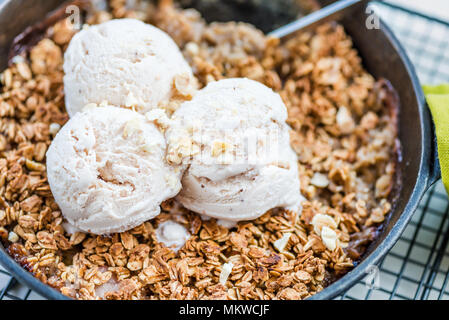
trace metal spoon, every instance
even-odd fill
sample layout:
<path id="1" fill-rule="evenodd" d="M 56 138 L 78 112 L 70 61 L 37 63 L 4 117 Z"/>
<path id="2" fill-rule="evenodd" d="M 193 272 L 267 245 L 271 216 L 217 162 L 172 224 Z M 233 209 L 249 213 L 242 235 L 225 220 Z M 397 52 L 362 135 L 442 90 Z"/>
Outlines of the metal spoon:
<path id="1" fill-rule="evenodd" d="M 318 0 L 179 0 L 175 1 L 183 8 L 194 8 L 200 12 L 207 22 L 219 22 L 240 21 L 249 23 L 266 33 L 270 32 L 309 13 L 311 9 L 320 7 Z"/>
<path id="2" fill-rule="evenodd" d="M 338 19 L 346 15 L 351 11 L 367 5 L 370 0 L 342 0 L 331 4 L 317 11 L 311 13 L 295 21 L 273 31 L 268 35 L 281 39 L 286 38 L 294 34 L 299 31 L 303 31 L 314 27 L 319 24 L 333 20 Z"/>

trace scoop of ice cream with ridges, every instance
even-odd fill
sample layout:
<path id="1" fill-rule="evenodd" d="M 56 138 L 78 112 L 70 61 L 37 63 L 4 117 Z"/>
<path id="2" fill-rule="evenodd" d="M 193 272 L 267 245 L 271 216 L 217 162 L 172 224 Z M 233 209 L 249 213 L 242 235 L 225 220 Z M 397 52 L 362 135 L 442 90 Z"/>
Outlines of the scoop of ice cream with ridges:
<path id="1" fill-rule="evenodd" d="M 134 19 L 116 19 L 97 25 L 87 27 L 75 35 L 71 41 L 65 53 L 64 60 L 64 69 L 65 73 L 64 82 L 67 112 L 71 116 L 81 111 L 84 106 L 91 103 L 100 104 L 106 101 L 109 105 L 133 108 L 140 112 L 145 113 L 161 104 L 165 104 L 171 99 L 190 99 L 197 85 L 191 69 L 174 41 L 162 30 Z"/>
<path id="2" fill-rule="evenodd" d="M 211 83 L 205 88 L 199 91 L 191 101 L 183 103 L 173 116 L 172 124 L 166 133 L 169 150 L 167 158 L 171 163 L 180 164 L 187 168 L 182 181 L 183 188 L 177 199 L 187 208 L 204 215 L 225 220 L 236 221 L 256 219 L 272 208 L 285 207 L 299 211 L 301 200 L 297 156 L 290 146 L 290 127 L 286 124 L 287 110 L 280 96 L 262 84 L 248 79 L 227 79 Z"/>
<path id="3" fill-rule="evenodd" d="M 67 221 L 75 227 L 94 234 L 107 234 L 129 230 L 160 214 L 160 203 L 175 196 L 181 189 L 181 171 L 179 167 L 170 165 L 165 161 L 166 143 L 164 136 L 153 122 L 149 122 L 144 116 L 130 110 L 111 106 L 88 109 L 75 115 L 58 133 L 47 152 L 47 170 L 50 187 L 55 199 Z"/>

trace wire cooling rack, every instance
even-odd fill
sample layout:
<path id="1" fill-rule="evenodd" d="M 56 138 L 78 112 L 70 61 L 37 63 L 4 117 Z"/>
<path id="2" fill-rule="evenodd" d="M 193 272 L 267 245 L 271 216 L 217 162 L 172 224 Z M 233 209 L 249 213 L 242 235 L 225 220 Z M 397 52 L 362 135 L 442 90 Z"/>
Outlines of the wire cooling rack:
<path id="1" fill-rule="evenodd" d="M 440 299 L 449 300 L 449 204 L 447 195 L 440 180 L 425 195 L 411 221 L 398 242 L 373 273 L 361 281 L 343 295 L 340 299 L 398 299 L 402 300 L 415 299 Z M 416 12 L 383 2 L 376 2 L 370 5 L 384 22 L 389 25 L 404 47 L 415 66 L 421 82 L 428 84 L 449 82 L 449 23 Z"/>
<path id="2" fill-rule="evenodd" d="M 374 271 L 338 299 L 362 300 L 367 299 L 398 299 L 402 300 L 417 299 L 440 299 L 449 300 L 449 202 L 443 186 L 441 180 L 426 193 L 411 221 L 401 238 L 391 251 Z M 422 83 L 430 83 L 449 82 L 449 23 L 406 9 L 382 2 L 374 2 L 371 6 L 380 17 L 390 26 L 405 48 L 416 68 L 420 79 Z M 0 267 L 0 300 L 28 300 L 43 299 L 42 297 L 19 283 Z"/>

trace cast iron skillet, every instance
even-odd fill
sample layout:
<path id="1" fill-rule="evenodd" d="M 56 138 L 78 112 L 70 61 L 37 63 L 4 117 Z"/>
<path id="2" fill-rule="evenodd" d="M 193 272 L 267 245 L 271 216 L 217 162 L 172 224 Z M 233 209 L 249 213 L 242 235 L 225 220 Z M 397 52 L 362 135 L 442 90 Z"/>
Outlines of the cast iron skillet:
<path id="1" fill-rule="evenodd" d="M 331 299 L 346 290 L 358 280 L 365 276 L 372 265 L 376 265 L 387 253 L 399 238 L 416 209 L 420 200 L 426 191 L 440 176 L 433 126 L 418 79 L 412 65 L 398 41 L 385 24 L 381 23 L 380 29 L 368 30 L 365 25 L 368 14 L 363 6 L 339 21 L 343 24 L 361 55 L 367 70 L 377 78 L 387 78 L 397 91 L 401 102 L 399 120 L 399 139 L 402 145 L 402 158 L 398 166 L 401 173 L 401 188 L 397 190 L 396 201 L 389 219 L 384 225 L 377 238 L 368 248 L 362 260 L 353 270 L 310 299 Z M 58 0 L 0 0 L 0 71 L 6 66 L 9 49 L 14 38 L 27 27 L 43 20 L 45 15 L 64 1 Z M 21 282 L 43 296 L 52 299 L 69 299 L 57 291 L 42 283 L 13 260 L 0 244 L 0 262 L 9 272 Z M 323 4 L 330 2 L 322 0 Z"/>

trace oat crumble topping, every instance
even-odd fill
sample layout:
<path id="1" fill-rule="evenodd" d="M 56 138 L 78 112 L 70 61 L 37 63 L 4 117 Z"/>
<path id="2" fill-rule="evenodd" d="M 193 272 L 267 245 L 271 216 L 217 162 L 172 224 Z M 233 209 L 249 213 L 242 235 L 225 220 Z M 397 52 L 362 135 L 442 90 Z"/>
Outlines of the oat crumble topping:
<path id="1" fill-rule="evenodd" d="M 342 27 L 335 23 L 323 25 L 313 33 L 303 33 L 282 44 L 245 23 L 205 23 L 196 11 L 178 9 L 168 0 L 142 10 L 127 9 L 125 0 L 109 0 L 110 11 L 92 11 L 87 14 L 87 24 L 96 24 L 115 18 L 129 17 L 145 20 L 168 32 L 177 42 L 193 69 L 201 87 L 214 80 L 232 77 L 247 77 L 261 82 L 280 93 L 288 109 L 292 145 L 298 156 L 302 194 L 307 198 L 301 216 L 287 210 L 271 210 L 255 221 L 241 222 L 234 228 L 228 229 L 218 224 L 214 218 L 204 222 L 198 214 L 187 211 L 173 200 L 163 202 L 161 215 L 127 232 L 106 237 L 76 232 L 70 235 L 63 228 L 65 221 L 52 196 L 46 177 L 45 154 L 55 134 L 68 119 L 64 106 L 63 73 L 63 53 L 75 31 L 67 20 L 62 20 L 49 29 L 45 37 L 24 57 L 14 59 L 14 63 L 1 74 L 0 97 L 0 237 L 10 255 L 42 281 L 60 290 L 63 294 L 78 299 L 304 299 L 318 292 L 331 282 L 351 270 L 363 254 L 366 247 L 376 236 L 377 228 L 385 219 L 392 205 L 389 197 L 394 185 L 397 131 L 397 115 L 388 102 L 388 86 L 384 80 L 376 80 L 363 69 L 360 57 Z M 171 219 L 186 227 L 192 236 L 177 254 L 157 241 L 155 231 L 158 225 Z"/>

